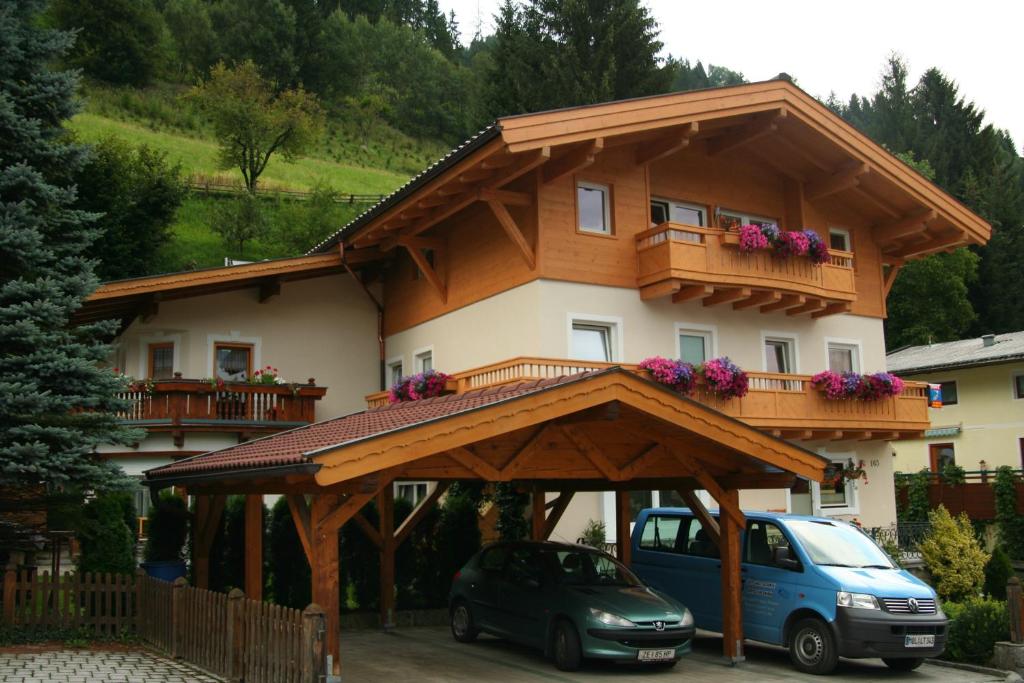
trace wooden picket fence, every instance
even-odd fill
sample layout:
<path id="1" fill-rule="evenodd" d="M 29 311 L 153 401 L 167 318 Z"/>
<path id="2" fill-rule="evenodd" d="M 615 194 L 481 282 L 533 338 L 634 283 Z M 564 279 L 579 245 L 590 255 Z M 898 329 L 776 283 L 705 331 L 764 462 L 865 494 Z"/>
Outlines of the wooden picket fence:
<path id="1" fill-rule="evenodd" d="M 171 583 L 149 577 L 140 570 L 135 576 L 111 574 L 68 574 L 54 577 L 47 572 L 30 572 L 8 567 L 3 582 L 3 622 L 14 627 L 35 630 L 88 629 L 98 635 L 113 636 L 124 632 L 133 633 L 156 648 L 234 682 L 257 683 L 318 683 L 325 672 L 324 612 L 313 604 L 302 611 L 246 598 L 238 588 L 227 594 L 191 587 L 183 578 Z"/>

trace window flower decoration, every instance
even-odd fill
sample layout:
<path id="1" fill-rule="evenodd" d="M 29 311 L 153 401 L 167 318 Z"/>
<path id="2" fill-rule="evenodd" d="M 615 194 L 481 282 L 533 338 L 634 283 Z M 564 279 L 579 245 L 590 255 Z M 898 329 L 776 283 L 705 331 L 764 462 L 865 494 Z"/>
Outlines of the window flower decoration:
<path id="1" fill-rule="evenodd" d="M 739 227 L 739 247 L 742 252 L 748 253 L 759 250 L 767 249 L 769 245 L 769 241 L 759 226 L 751 225 L 744 225 Z"/>
<path id="2" fill-rule="evenodd" d="M 270 365 L 265 366 L 267 367 L 255 371 L 249 379 L 250 384 L 268 385 L 281 384 L 287 384 L 288 382 L 278 375 L 278 370 Z"/>
<path id="3" fill-rule="evenodd" d="M 150 378 L 139 380 L 115 367 L 113 372 L 124 388 L 124 391 L 149 395 L 154 394 L 155 380 Z"/>
<path id="4" fill-rule="evenodd" d="M 642 360 L 638 367 L 648 371 L 656 381 L 672 388 L 683 395 L 688 395 L 694 388 L 697 375 L 695 368 L 692 364 L 679 360 L 674 360 L 661 357 L 653 357 Z"/>
<path id="5" fill-rule="evenodd" d="M 882 398 L 897 396 L 901 394 L 905 386 L 904 380 L 888 372 L 880 372 L 862 375 L 852 372 L 837 373 L 833 371 L 823 371 L 813 376 L 811 380 L 812 385 L 822 391 L 829 400 L 847 399 L 878 400 Z"/>
<path id="6" fill-rule="evenodd" d="M 649 372 L 655 381 L 670 387 L 684 395 L 690 394 L 696 386 L 699 377 L 709 391 L 718 397 L 726 400 L 745 396 L 748 391 L 748 375 L 726 357 L 712 359 L 698 366 L 679 360 L 668 359 L 661 357 L 651 357 L 641 361 L 638 367 Z"/>
<path id="7" fill-rule="evenodd" d="M 776 224 L 766 224 L 760 225 L 749 224 L 738 227 L 740 252 L 747 253 L 771 249 L 776 256 L 784 258 L 806 256 L 813 264 L 818 265 L 828 262 L 831 258 L 828 245 L 823 238 L 814 231 L 807 229 L 800 231 L 781 231 Z"/>
<path id="8" fill-rule="evenodd" d="M 726 400 L 734 398 L 740 398 L 748 394 L 748 375 L 727 357 L 722 357 L 707 361 L 697 368 L 709 390 L 720 398 Z"/>
<path id="9" fill-rule="evenodd" d="M 391 404 L 434 397 L 442 394 L 451 375 L 431 369 L 411 376 L 404 377 L 392 386 L 388 392 L 388 399 Z"/>
<path id="10" fill-rule="evenodd" d="M 781 233 L 779 239 L 775 244 L 775 254 L 780 257 L 801 256 L 807 256 L 810 246 L 810 241 L 804 232 L 785 231 Z"/>

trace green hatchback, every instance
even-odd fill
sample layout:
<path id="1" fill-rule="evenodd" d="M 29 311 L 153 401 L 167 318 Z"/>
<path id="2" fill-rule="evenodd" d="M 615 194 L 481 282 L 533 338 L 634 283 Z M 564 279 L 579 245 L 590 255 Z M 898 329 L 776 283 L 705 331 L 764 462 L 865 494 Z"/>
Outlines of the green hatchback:
<path id="1" fill-rule="evenodd" d="M 516 542 L 490 545 L 481 550 L 455 575 L 449 601 L 452 634 L 458 642 L 472 642 L 481 631 L 541 649 L 563 670 L 577 670 L 583 658 L 647 663 L 669 667 L 690 650 L 695 629 L 692 614 L 681 603 L 645 585 L 630 570 L 605 553 L 586 546 L 545 542 Z"/>

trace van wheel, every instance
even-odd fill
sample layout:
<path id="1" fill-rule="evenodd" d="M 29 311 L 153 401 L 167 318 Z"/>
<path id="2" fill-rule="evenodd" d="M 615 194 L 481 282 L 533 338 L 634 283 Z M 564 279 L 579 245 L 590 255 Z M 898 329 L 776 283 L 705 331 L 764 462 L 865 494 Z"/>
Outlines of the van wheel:
<path id="1" fill-rule="evenodd" d="M 459 600 L 453 605 L 450 616 L 450 624 L 452 635 L 458 642 L 465 643 L 473 642 L 479 634 L 479 630 L 476 626 L 468 605 L 464 600 Z"/>
<path id="2" fill-rule="evenodd" d="M 575 671 L 580 668 L 582 660 L 582 650 L 579 636 L 573 624 L 564 619 L 557 622 L 553 634 L 552 650 L 556 667 L 564 671 Z"/>
<path id="3" fill-rule="evenodd" d="M 832 672 L 836 667 L 838 660 L 838 655 L 833 636 L 827 625 L 822 620 L 815 618 L 806 618 L 799 621 L 792 627 L 789 640 L 789 648 L 791 661 L 796 668 L 802 672 L 820 675 Z"/>
<path id="4" fill-rule="evenodd" d="M 911 671 L 916 669 L 924 662 L 924 658 L 883 658 L 883 662 L 890 668 L 897 671 Z"/>

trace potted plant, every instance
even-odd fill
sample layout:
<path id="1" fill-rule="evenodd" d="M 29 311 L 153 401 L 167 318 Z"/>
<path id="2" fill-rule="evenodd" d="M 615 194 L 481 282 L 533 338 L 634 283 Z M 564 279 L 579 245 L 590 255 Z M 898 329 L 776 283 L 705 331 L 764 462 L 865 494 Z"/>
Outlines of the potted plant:
<path id="1" fill-rule="evenodd" d="M 183 558 L 183 553 L 187 532 L 189 515 L 185 501 L 172 493 L 165 492 L 149 513 L 147 527 L 148 536 L 144 548 L 144 561 L 141 566 L 149 576 L 170 582 L 186 575 L 186 564 Z"/>

